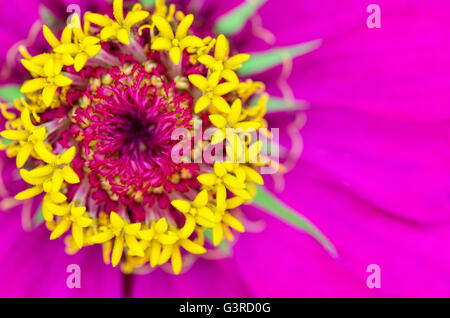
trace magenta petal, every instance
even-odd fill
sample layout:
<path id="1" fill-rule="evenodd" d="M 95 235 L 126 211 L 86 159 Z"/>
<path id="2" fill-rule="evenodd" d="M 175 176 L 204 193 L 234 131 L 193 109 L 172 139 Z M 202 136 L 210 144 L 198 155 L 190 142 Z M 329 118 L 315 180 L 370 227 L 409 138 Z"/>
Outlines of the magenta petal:
<path id="1" fill-rule="evenodd" d="M 279 46 L 286 46 L 319 39 L 331 39 L 336 36 L 347 32 L 356 26 L 364 23 L 366 7 L 369 5 L 357 0 L 325 1 L 307 1 L 285 0 L 280 0 L 276 1 L 268 1 L 258 10 L 257 15 L 261 20 L 261 27 L 257 27 L 258 23 L 249 23 L 241 36 L 246 38 L 243 49 L 247 51 L 259 51 L 269 49 L 274 45 Z M 259 35 L 263 33 L 265 29 L 274 35 L 274 43 L 266 43 Z M 392 7 L 392 4 L 386 4 L 385 7 Z"/>
<path id="2" fill-rule="evenodd" d="M 86 248 L 73 256 L 66 255 L 64 251 L 64 244 L 62 239 L 55 241 L 49 241 L 49 231 L 43 226 L 30 232 L 24 232 L 21 227 L 19 212 L 14 210 L 15 214 L 1 212 L 0 217 L 2 228 L 0 235 L 1 244 L 0 251 L 0 297 L 123 297 L 122 276 L 119 270 L 103 264 L 100 247 Z M 71 273 L 66 273 L 69 264 L 76 264 L 80 266 L 81 272 L 81 288 L 68 288 L 66 282 Z"/>
<path id="3" fill-rule="evenodd" d="M 352 271 L 348 270 L 342 260 L 332 258 L 323 247 L 308 235 L 269 216 L 265 215 L 260 211 L 249 207 L 245 210 L 255 219 L 264 221 L 265 229 L 260 233 L 246 233 L 241 236 L 235 247 L 235 251 L 233 260 L 251 290 L 253 297 L 372 297 L 378 295 L 366 287 Z"/>
<path id="4" fill-rule="evenodd" d="M 368 29 L 362 17 L 353 29 L 339 33 L 331 38 L 323 37 L 323 44 L 320 49 L 296 61 L 290 82 L 296 96 L 317 105 L 329 105 L 340 109 L 349 107 L 370 112 L 374 114 L 394 119 L 433 122 L 450 119 L 450 110 L 448 106 L 450 81 L 448 74 L 450 70 L 450 62 L 448 58 L 450 30 L 450 24 L 447 13 L 450 9 L 449 3 L 442 1 L 425 2 L 417 1 L 400 2 L 394 8 L 383 1 L 380 4 L 382 12 L 382 29 Z M 354 6 L 362 16 L 365 13 L 360 6 Z M 299 21 L 303 20 L 300 13 Z"/>
<path id="5" fill-rule="evenodd" d="M 379 295 L 390 297 L 422 297 L 445 296 L 450 293 L 450 257 L 448 242 L 450 238 L 450 227 L 446 224 L 421 224 L 396 217 L 363 199 L 341 182 L 335 180 L 318 168 L 305 162 L 287 177 L 286 191 L 279 197 L 289 204 L 295 207 L 314 222 L 332 241 L 336 247 L 340 260 L 350 272 L 358 278 L 362 286 L 368 277 L 367 268 L 370 264 L 378 264 L 381 269 L 381 289 L 377 290 Z M 299 250 L 297 256 L 301 257 L 303 251 Z M 323 276 L 329 268 L 325 267 Z M 345 283 L 340 287 L 345 288 Z"/>
<path id="6" fill-rule="evenodd" d="M 0 47 L 0 84 L 11 82 L 20 82 L 22 77 L 25 73 L 22 66 L 18 71 L 16 67 L 20 53 L 18 53 L 17 46 L 13 48 L 20 40 L 26 46 L 32 46 L 35 42 L 32 36 L 29 36 L 33 25 L 35 26 L 34 33 L 39 32 L 40 26 L 38 21 L 39 17 L 39 2 L 34 0 L 19 1 L 13 5 L 4 0 L 0 4 L 0 18 L 2 22 L 0 29 L 0 40 L 2 44 Z"/>
<path id="7" fill-rule="evenodd" d="M 436 223 L 450 220 L 449 212 L 450 206 L 450 171 L 448 164 L 450 153 L 450 130 L 448 125 L 436 125 L 398 122 L 380 119 L 366 114 L 349 111 L 343 112 L 330 107 L 315 108 L 307 112 L 308 118 L 307 124 L 302 131 L 304 142 L 304 152 L 299 165 L 307 163 L 319 169 L 357 195 L 377 206 L 386 213 L 418 222 Z M 274 127 L 283 127 L 283 122 L 274 122 Z"/>
<path id="8" fill-rule="evenodd" d="M 233 260 L 228 258 L 221 260 L 205 260 L 201 259 L 196 261 L 192 268 L 188 271 L 177 276 L 166 273 L 159 269 L 154 272 L 147 275 L 135 275 L 133 281 L 134 290 L 133 297 L 146 297 L 155 298 L 159 297 L 186 298 L 208 298 L 231 297 L 245 298 L 253 296 L 248 287 L 245 276 L 241 276 L 241 269 L 236 266 Z"/>
<path id="9" fill-rule="evenodd" d="M 19 1 L 12 6 L 9 2 L 3 1 L 0 4 L 0 17 L 2 21 L 2 25 L 0 31 L 2 42 L 1 51 L 1 56 L 3 56 L 6 50 L 19 40 L 26 38 L 33 23 L 39 19 L 39 1 L 35 0 L 28 0 L 26 1 Z"/>

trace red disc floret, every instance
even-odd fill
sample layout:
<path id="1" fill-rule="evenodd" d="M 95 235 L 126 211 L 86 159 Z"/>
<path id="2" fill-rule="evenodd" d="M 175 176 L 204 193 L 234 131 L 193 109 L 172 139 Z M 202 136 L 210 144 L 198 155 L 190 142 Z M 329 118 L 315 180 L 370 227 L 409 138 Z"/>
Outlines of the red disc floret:
<path id="1" fill-rule="evenodd" d="M 174 163 L 171 157 L 172 149 L 179 141 L 172 137 L 175 130 L 182 128 L 191 130 L 193 119 L 192 111 L 193 100 L 188 91 L 176 89 L 177 83 L 169 77 L 161 66 L 154 68 L 147 72 L 145 66 L 128 63 L 127 68 L 133 70 L 126 72 L 123 68 L 115 67 L 107 71 L 100 76 L 109 76 L 111 84 L 98 87 L 94 85 L 88 86 L 82 94 L 78 91 L 68 92 L 68 100 L 71 95 L 81 98 L 88 97 L 87 107 L 74 109 L 73 124 L 70 130 L 78 141 L 79 149 L 79 157 L 94 193 L 93 198 L 106 206 L 115 207 L 117 202 L 127 205 L 138 203 L 151 207 L 156 203 L 161 209 L 167 209 L 170 205 L 168 194 L 175 190 L 181 192 L 199 188 L 199 184 L 196 180 L 198 165 L 191 163 Z M 100 73 L 94 67 L 90 71 L 98 77 Z"/>

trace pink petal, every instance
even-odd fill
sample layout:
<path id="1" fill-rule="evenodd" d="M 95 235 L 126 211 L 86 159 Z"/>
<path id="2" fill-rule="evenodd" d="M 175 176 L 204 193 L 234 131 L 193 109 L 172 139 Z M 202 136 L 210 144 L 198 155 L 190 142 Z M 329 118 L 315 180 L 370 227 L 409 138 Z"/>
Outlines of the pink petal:
<path id="1" fill-rule="evenodd" d="M 381 269 L 381 289 L 376 290 L 377 295 L 388 297 L 423 297 L 446 296 L 450 291 L 450 255 L 447 243 L 450 237 L 450 227 L 446 224 L 421 224 L 396 217 L 362 198 L 340 182 L 335 180 L 320 169 L 311 164 L 304 162 L 287 178 L 286 191 L 279 197 L 311 219 L 331 240 L 335 245 L 341 262 L 359 281 L 359 286 L 364 286 L 369 275 L 366 271 L 369 264 L 378 264 Z M 302 250 L 297 250 L 298 257 L 303 257 Z M 344 280 L 340 286 L 344 290 L 347 284 Z M 329 269 L 325 267 L 323 271 L 324 277 Z M 361 291 L 355 290 L 356 295 Z M 320 282 L 317 278 L 314 282 Z M 308 259 L 309 254 L 304 257 Z"/>
<path id="2" fill-rule="evenodd" d="M 304 139 L 304 152 L 299 164 L 308 163 L 335 180 L 360 197 L 372 203 L 387 213 L 413 221 L 430 223 L 445 222 L 449 220 L 450 199 L 450 170 L 448 164 L 450 156 L 449 129 L 448 125 L 433 125 L 421 123 L 408 123 L 391 121 L 352 111 L 337 110 L 332 107 L 317 107 L 307 112 L 308 121 L 301 133 Z M 285 120 L 273 121 L 273 127 L 285 127 Z M 289 140 L 287 136 L 281 136 L 281 140 Z"/>
<path id="3" fill-rule="evenodd" d="M 447 75 L 450 70 L 450 62 L 447 55 L 449 48 L 449 21 L 446 13 L 450 8 L 448 2 L 440 1 L 427 2 L 419 1 L 384 1 L 378 2 L 381 8 L 381 29 L 369 29 L 366 25 L 366 19 L 370 14 L 365 12 L 367 4 L 359 1 L 346 1 L 354 6 L 344 6 L 339 10 L 332 4 L 321 3 L 325 10 L 316 10 L 310 19 L 307 10 L 299 7 L 296 27 L 275 30 L 278 45 L 294 44 L 317 37 L 323 39 L 323 45 L 316 51 L 296 60 L 293 65 L 293 72 L 289 81 L 297 98 L 308 100 L 314 105 L 325 105 L 337 108 L 352 108 L 369 112 L 373 114 L 393 119 L 430 122 L 447 120 L 450 116 L 450 110 L 448 106 L 450 81 Z M 265 74 L 265 78 L 277 77 L 280 73 L 280 69 Z M 328 7 L 334 10 L 336 18 L 330 18 L 331 13 Z M 271 91 L 279 96 L 280 91 L 272 87 Z M 349 19 L 341 24 L 340 18 Z M 321 31 L 316 33 L 312 29 Z"/>
<path id="4" fill-rule="evenodd" d="M 77 254 L 72 256 L 65 254 L 63 240 L 49 241 L 49 232 L 43 225 L 31 232 L 24 232 L 21 227 L 20 212 L 16 208 L 14 212 L 0 212 L 0 221 L 2 225 L 2 231 L 0 231 L 0 239 L 2 243 L 0 247 L 0 297 L 119 297 L 123 296 L 122 276 L 119 270 L 103 264 L 100 247 L 89 247 L 85 248 Z M 67 272 L 67 267 L 72 264 L 80 265 L 81 274 L 81 288 L 67 288 L 67 279 L 73 272 Z"/>
<path id="5" fill-rule="evenodd" d="M 202 298 L 237 297 L 244 298 L 253 296 L 246 281 L 246 277 L 240 274 L 242 269 L 236 266 L 233 260 L 228 258 L 221 260 L 207 260 L 199 259 L 188 271 L 177 276 L 164 272 L 160 268 L 147 275 L 135 275 L 134 280 L 134 290 L 133 297 L 153 297 L 157 298 L 161 297 L 186 298 Z"/>
<path id="6" fill-rule="evenodd" d="M 233 259 L 241 274 L 245 279 L 254 297 L 372 297 L 378 295 L 366 287 L 353 272 L 349 270 L 343 261 L 339 259 L 333 259 L 323 248 L 319 243 L 304 233 L 273 218 L 263 214 L 255 209 L 249 208 L 245 210 L 251 213 L 252 219 L 261 220 L 266 224 L 264 230 L 260 233 L 246 233 L 241 236 L 235 247 L 235 254 Z"/>

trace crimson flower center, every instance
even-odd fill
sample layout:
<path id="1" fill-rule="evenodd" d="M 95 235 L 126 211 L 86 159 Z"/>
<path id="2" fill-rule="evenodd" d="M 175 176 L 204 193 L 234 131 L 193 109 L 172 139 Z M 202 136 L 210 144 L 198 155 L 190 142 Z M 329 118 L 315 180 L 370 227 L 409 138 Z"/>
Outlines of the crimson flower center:
<path id="1" fill-rule="evenodd" d="M 110 81 L 106 84 L 88 87 L 81 98 L 89 98 L 88 107 L 77 109 L 74 118 L 79 128 L 78 133 L 84 154 L 85 160 L 83 164 L 84 169 L 92 173 L 95 177 L 90 179 L 91 185 L 106 190 L 111 200 L 129 205 L 134 202 L 143 203 L 148 207 L 152 207 L 156 200 L 162 208 L 168 208 L 170 201 L 168 195 L 174 190 L 181 192 L 197 186 L 196 175 L 196 165 L 174 163 L 171 157 L 172 149 L 179 141 L 171 137 L 176 129 L 192 129 L 192 106 L 193 100 L 188 91 L 176 89 L 177 84 L 162 67 L 148 72 L 141 66 L 136 63 L 123 68 L 115 68 L 106 71 Z M 128 71 L 132 65 L 132 71 Z"/>

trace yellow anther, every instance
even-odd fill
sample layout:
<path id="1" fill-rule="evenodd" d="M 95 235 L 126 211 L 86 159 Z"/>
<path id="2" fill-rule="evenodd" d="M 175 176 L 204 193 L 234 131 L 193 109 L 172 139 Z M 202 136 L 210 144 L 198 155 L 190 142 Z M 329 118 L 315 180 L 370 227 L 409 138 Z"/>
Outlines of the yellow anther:
<path id="1" fill-rule="evenodd" d="M 198 60 L 198 58 L 204 55 L 207 55 L 211 51 L 214 46 L 217 40 L 210 37 L 207 37 L 203 39 L 203 46 L 198 48 L 191 48 L 187 49 L 188 53 L 192 55 L 190 55 L 190 60 L 191 64 L 197 64 Z"/>
<path id="2" fill-rule="evenodd" d="M 165 18 L 170 23 L 173 18 L 173 16 L 175 12 L 175 5 L 171 4 L 168 9 L 165 3 L 165 0 L 156 0 L 155 6 L 155 10 L 154 15 L 159 16 Z"/>
<path id="3" fill-rule="evenodd" d="M 240 221 L 229 213 L 228 213 L 224 215 L 223 219 L 224 223 L 225 223 L 234 229 L 239 232 L 243 232 L 245 231 L 244 227 Z"/>
<path id="4" fill-rule="evenodd" d="M 176 9 L 174 4 L 169 5 L 169 9 L 165 4 L 165 0 L 156 0 L 155 7 L 155 11 L 152 15 L 157 16 L 164 18 L 169 24 L 173 19 L 175 12 Z M 152 24 L 148 24 L 144 25 L 139 28 L 139 35 L 142 35 L 142 30 L 146 29 L 150 29 L 153 35 L 153 33 L 156 25 L 152 21 Z M 183 20 L 177 18 L 178 22 L 179 21 Z M 183 17 L 181 18 L 184 18 L 184 14 Z"/>
<path id="5" fill-rule="evenodd" d="M 264 83 L 252 81 L 251 79 L 246 80 L 248 81 L 242 82 L 240 83 L 238 88 L 237 91 L 238 95 L 245 100 L 249 98 L 251 96 L 255 94 L 260 94 L 265 91 L 265 87 Z"/>
<path id="6" fill-rule="evenodd" d="M 72 29 L 70 26 L 66 26 L 62 32 L 61 41 L 57 39 L 51 30 L 44 24 L 43 31 L 44 37 L 51 47 L 54 49 L 62 45 L 71 43 L 72 33 Z M 41 56 L 35 57 L 30 60 L 38 65 L 42 65 L 46 62 L 42 60 L 46 57 L 53 59 L 55 63 L 59 63 L 64 65 L 69 66 L 74 64 L 74 60 L 69 54 L 65 53 L 59 54 L 41 54 Z M 25 64 L 23 65 L 28 68 Z"/>
<path id="7" fill-rule="evenodd" d="M 65 215 L 69 209 L 69 205 L 65 201 L 67 200 L 66 196 L 59 192 L 55 193 L 49 193 L 44 196 L 43 201 L 43 215 L 44 219 L 48 222 L 53 221 L 54 215 Z M 25 179 L 23 173 L 27 171 L 23 169 L 20 171 L 23 178 Z"/>
<path id="8" fill-rule="evenodd" d="M 168 228 L 168 224 L 166 219 L 164 218 L 162 218 L 156 222 L 155 230 L 160 234 L 166 232 Z"/>

